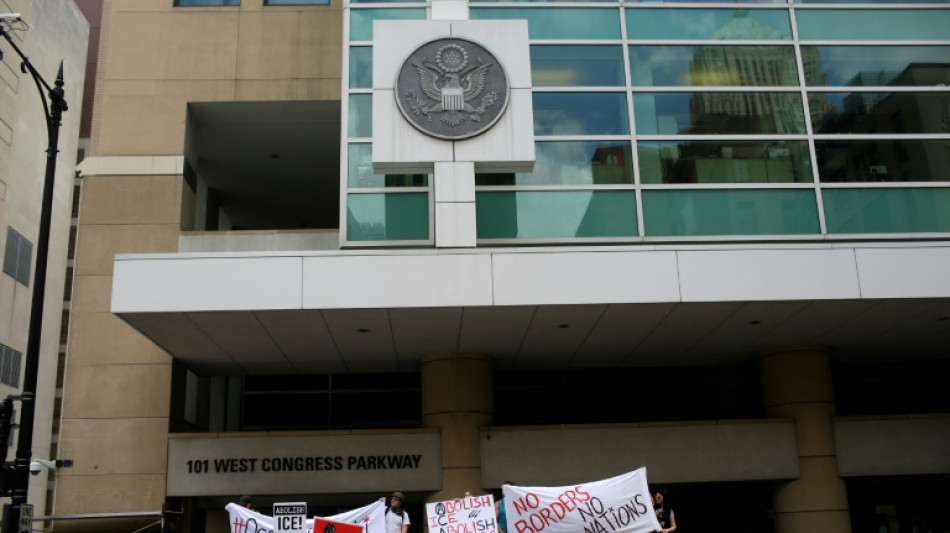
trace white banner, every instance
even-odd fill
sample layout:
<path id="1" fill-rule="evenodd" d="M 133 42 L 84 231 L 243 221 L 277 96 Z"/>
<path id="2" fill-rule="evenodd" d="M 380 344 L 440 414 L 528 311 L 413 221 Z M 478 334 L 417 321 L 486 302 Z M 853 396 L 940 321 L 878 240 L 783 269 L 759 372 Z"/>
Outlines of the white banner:
<path id="1" fill-rule="evenodd" d="M 645 467 L 635 471 L 604 480 L 563 487 L 528 487 L 505 485 L 503 491 L 508 533 L 651 533 L 661 529 L 652 506 Z"/>
<path id="2" fill-rule="evenodd" d="M 429 533 L 496 533 L 498 530 L 493 496 L 488 494 L 426 504 Z"/>
<path id="3" fill-rule="evenodd" d="M 385 533 L 385 511 L 386 507 L 384 501 L 377 501 L 371 504 L 343 513 L 323 518 L 333 521 L 365 526 L 364 533 Z M 274 533 L 274 521 L 273 517 L 249 510 L 234 503 L 230 503 L 225 507 L 229 513 L 230 529 L 231 533 Z M 307 519 L 305 526 L 307 533 L 312 532 L 314 519 Z"/>

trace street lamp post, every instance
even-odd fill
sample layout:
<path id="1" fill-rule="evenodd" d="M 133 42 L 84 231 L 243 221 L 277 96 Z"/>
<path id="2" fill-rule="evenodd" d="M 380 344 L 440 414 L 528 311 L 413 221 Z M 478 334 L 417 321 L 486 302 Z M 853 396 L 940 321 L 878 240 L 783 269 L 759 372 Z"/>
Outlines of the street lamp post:
<path id="1" fill-rule="evenodd" d="M 59 134 L 62 115 L 68 108 L 64 95 L 63 65 L 61 61 L 54 87 L 50 87 L 11 38 L 7 18 L 1 16 L 0 33 L 21 59 L 21 72 L 32 77 L 38 89 L 45 114 L 48 139 L 45 179 L 43 189 L 39 231 L 36 249 L 36 261 L 25 365 L 16 456 L 11 474 L 8 479 L 12 501 L 2 519 L 2 533 L 12 533 L 19 530 L 21 525 L 21 511 L 27 503 L 30 475 L 37 381 L 47 270 L 49 241 Z"/>

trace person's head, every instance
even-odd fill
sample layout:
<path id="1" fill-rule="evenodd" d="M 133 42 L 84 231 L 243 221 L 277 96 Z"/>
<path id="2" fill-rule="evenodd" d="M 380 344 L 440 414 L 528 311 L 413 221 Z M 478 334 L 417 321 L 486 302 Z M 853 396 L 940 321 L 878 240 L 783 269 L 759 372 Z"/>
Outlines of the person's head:
<path id="1" fill-rule="evenodd" d="M 401 507 L 404 503 L 405 495 L 401 492 L 397 491 L 393 492 L 390 498 L 390 507 L 397 508 Z"/>
<path id="2" fill-rule="evenodd" d="M 664 491 L 656 491 L 653 497 L 656 506 L 663 507 L 666 499 L 666 495 Z"/>
<path id="3" fill-rule="evenodd" d="M 252 499 L 250 495 L 242 495 L 239 500 L 239 505 L 245 508 L 246 508 L 250 509 L 252 505 Z"/>

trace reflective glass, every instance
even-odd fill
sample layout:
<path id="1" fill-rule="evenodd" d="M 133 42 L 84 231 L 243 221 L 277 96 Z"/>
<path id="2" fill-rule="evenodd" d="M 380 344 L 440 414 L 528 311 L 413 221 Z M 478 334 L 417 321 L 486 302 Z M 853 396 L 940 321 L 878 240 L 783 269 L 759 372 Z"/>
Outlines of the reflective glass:
<path id="1" fill-rule="evenodd" d="M 349 194 L 347 198 L 347 239 L 351 241 L 418 240 L 429 239 L 428 206 L 428 193 L 402 193 L 400 194 Z"/>
<path id="2" fill-rule="evenodd" d="M 589 191 L 478 192 L 476 196 L 477 237 L 481 239 L 548 238 L 615 237 L 634 237 L 638 236 L 636 210 L 636 199 L 634 191 Z"/>
<path id="3" fill-rule="evenodd" d="M 745 92 L 692 92 L 688 93 L 634 93 L 634 109 L 637 133 L 644 134 L 805 134 L 804 113 L 800 93 Z"/>
<path id="4" fill-rule="evenodd" d="M 813 131 L 820 134 L 845 133 L 878 133 L 882 134 L 925 133 L 946 133 L 950 127 L 950 115 L 944 116 L 950 106 L 950 92 L 942 93 L 913 93 L 909 92 L 887 93 L 854 92 L 852 93 L 809 93 L 809 100 L 812 111 L 812 121 Z M 816 112 L 812 100 L 822 100 L 825 105 Z"/>
<path id="5" fill-rule="evenodd" d="M 814 182 L 807 141 L 664 141 L 660 142 L 641 142 L 637 145 L 641 184 L 675 183 L 773 183 Z"/>
<path id="6" fill-rule="evenodd" d="M 638 86 L 799 86 L 794 49 L 790 46 L 682 45 L 656 46 L 629 46 L 632 85 Z"/>
<path id="7" fill-rule="evenodd" d="M 368 143 L 355 143 L 348 146 L 348 186 L 352 188 L 399 187 L 423 187 L 427 185 L 427 174 L 376 174 L 372 167 L 372 145 Z"/>
<path id="8" fill-rule="evenodd" d="M 724 235 L 799 235 L 819 233 L 819 223 L 814 191 L 810 189 L 779 190 L 648 190 L 643 192 L 644 228 L 647 236 L 701 236 Z"/>
<path id="9" fill-rule="evenodd" d="M 630 143 L 620 141 L 555 141 L 535 143 L 536 159 L 534 171 L 530 173 L 506 174 L 476 174 L 476 185 L 545 185 L 630 184 L 634 183 Z"/>
<path id="10" fill-rule="evenodd" d="M 550 8 L 542 9 L 520 8 L 494 8 L 472 7 L 469 15 L 473 19 L 525 19 L 529 22 L 529 39 L 617 39 L 621 38 L 619 16 L 616 8 L 605 9 L 593 8 Z"/>
<path id="11" fill-rule="evenodd" d="M 903 3 L 926 4 L 933 3 L 931 4 L 950 3 L 950 0 L 794 0 L 795 3 L 810 4 L 820 3 L 825 4 L 899 4 Z"/>
<path id="12" fill-rule="evenodd" d="M 670 4 L 683 3 L 723 3 L 723 0 L 625 0 L 625 3 L 629 4 L 646 3 L 666 3 Z M 729 3 L 734 4 L 744 3 L 755 4 L 762 4 L 766 3 L 777 4 L 787 4 L 787 0 L 730 0 Z"/>
<path id="13" fill-rule="evenodd" d="M 800 40 L 908 40 L 912 41 L 933 40 L 946 40 L 950 26 L 950 10 L 925 9 L 917 10 L 901 10 L 893 9 L 869 10 L 843 9 L 839 10 L 811 9 L 800 9 L 795 11 Z"/>
<path id="14" fill-rule="evenodd" d="M 931 86 L 941 84 L 950 84 L 950 46 L 801 46 L 806 82 L 808 86 L 869 86 L 873 85 L 888 86 Z"/>
<path id="15" fill-rule="evenodd" d="M 540 93 L 534 92 L 533 97 L 534 125 L 535 135 L 628 134 L 629 125 L 625 93 Z"/>
<path id="16" fill-rule="evenodd" d="M 372 88 L 372 47 L 351 47 L 349 59 L 349 88 Z"/>
<path id="17" fill-rule="evenodd" d="M 950 232 L 950 189 L 944 188 L 874 188 L 872 189 L 822 189 L 822 195 L 827 231 L 833 234 L 939 232 Z"/>
<path id="18" fill-rule="evenodd" d="M 350 41 L 368 41 L 373 39 L 373 20 L 424 20 L 426 17 L 425 9 L 414 8 L 406 9 L 389 9 L 382 8 L 378 9 L 354 9 L 350 10 Z"/>
<path id="19" fill-rule="evenodd" d="M 629 39 L 667 39 L 756 40 L 791 40 L 791 27 L 787 10 L 761 9 L 720 9 L 698 8 L 694 9 L 644 8 L 644 9 L 626 9 L 626 26 Z"/>
<path id="20" fill-rule="evenodd" d="M 372 94 L 353 94 L 349 96 L 349 111 L 348 134 L 350 138 L 372 137 Z"/>
<path id="21" fill-rule="evenodd" d="M 533 85 L 537 87 L 550 86 L 625 86 L 622 48 L 618 46 L 575 46 L 537 45 L 530 47 L 530 51 Z"/>
<path id="22" fill-rule="evenodd" d="M 820 182 L 915 182 L 950 181 L 950 152 L 947 140 L 906 140 L 889 138 L 880 140 L 833 141 L 815 140 L 815 146 Z"/>

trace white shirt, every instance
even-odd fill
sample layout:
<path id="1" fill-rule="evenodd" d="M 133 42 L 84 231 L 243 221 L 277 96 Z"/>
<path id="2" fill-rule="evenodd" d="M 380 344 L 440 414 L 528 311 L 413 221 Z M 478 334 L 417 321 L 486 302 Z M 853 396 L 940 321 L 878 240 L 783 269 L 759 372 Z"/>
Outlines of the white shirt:
<path id="1" fill-rule="evenodd" d="M 386 529 L 387 533 L 402 533 L 402 526 L 410 524 L 410 521 L 408 512 L 404 510 L 401 516 L 389 509 L 386 514 Z"/>

